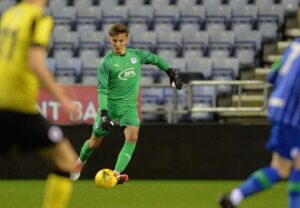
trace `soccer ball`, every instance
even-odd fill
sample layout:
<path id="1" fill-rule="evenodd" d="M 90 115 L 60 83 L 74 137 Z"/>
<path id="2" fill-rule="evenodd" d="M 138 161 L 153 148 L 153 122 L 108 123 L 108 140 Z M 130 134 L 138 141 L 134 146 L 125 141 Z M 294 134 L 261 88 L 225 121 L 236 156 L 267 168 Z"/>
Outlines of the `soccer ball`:
<path id="1" fill-rule="evenodd" d="M 117 183 L 117 178 L 113 170 L 109 169 L 100 169 L 102 170 L 98 171 L 95 177 L 95 182 L 97 187 L 102 188 L 110 188 L 114 187 Z"/>

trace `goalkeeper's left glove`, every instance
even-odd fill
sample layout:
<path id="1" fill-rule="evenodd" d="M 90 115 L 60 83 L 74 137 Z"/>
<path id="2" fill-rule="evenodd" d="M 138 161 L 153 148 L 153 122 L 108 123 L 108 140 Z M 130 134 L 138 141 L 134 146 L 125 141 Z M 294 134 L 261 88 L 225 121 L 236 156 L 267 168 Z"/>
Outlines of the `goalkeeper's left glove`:
<path id="1" fill-rule="evenodd" d="M 166 72 L 168 75 L 170 79 L 170 82 L 171 86 L 175 88 L 180 90 L 180 88 L 181 90 L 183 86 L 183 82 L 181 77 L 177 74 L 175 69 L 171 68 L 169 68 Z"/>

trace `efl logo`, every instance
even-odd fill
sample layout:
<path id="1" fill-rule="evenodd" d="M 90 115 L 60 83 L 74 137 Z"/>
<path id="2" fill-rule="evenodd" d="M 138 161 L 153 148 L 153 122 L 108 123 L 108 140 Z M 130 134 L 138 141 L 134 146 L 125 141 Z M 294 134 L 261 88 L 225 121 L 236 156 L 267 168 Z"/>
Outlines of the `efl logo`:
<path id="1" fill-rule="evenodd" d="M 136 75 L 136 71 L 135 73 L 134 68 L 130 68 L 126 69 L 120 73 L 118 77 L 119 77 L 119 79 L 123 80 L 127 80 L 132 77 L 135 77 Z"/>

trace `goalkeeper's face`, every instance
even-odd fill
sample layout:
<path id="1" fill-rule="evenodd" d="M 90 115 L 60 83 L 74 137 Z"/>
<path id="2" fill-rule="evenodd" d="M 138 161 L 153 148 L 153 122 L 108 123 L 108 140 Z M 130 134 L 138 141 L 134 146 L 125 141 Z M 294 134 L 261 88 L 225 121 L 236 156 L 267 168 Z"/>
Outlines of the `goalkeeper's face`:
<path id="1" fill-rule="evenodd" d="M 122 33 L 117 35 L 111 36 L 109 36 L 109 41 L 111 45 L 111 47 L 114 53 L 120 55 L 121 55 L 125 54 L 126 50 L 126 45 L 128 41 L 128 36 L 124 33 Z"/>

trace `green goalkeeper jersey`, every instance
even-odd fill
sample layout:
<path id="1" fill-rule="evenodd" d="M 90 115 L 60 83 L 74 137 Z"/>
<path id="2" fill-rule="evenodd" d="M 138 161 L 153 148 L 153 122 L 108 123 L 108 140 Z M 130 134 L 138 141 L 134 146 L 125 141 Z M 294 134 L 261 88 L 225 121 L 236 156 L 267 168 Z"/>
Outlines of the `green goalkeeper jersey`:
<path id="1" fill-rule="evenodd" d="M 105 57 L 101 61 L 98 67 L 98 96 L 99 110 L 107 109 L 107 102 L 113 101 L 122 102 L 136 103 L 137 101 L 139 89 L 141 73 L 141 64 L 150 64 L 158 66 L 161 70 L 166 71 L 169 67 L 168 63 L 158 56 L 152 53 L 143 50 L 135 49 L 128 49 L 127 47 L 125 55 L 118 55 L 111 51 L 107 53 Z"/>

